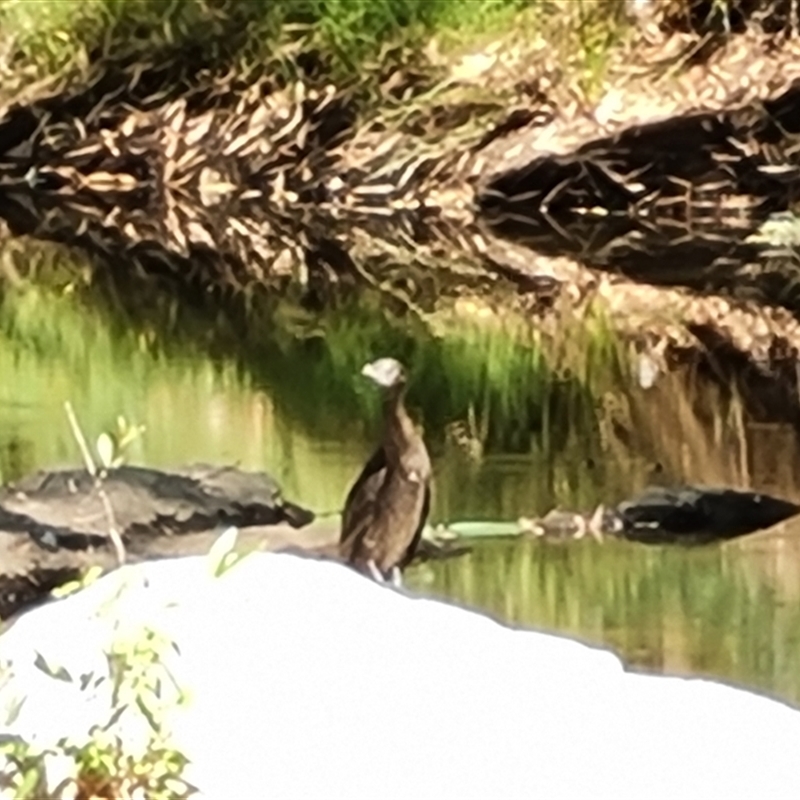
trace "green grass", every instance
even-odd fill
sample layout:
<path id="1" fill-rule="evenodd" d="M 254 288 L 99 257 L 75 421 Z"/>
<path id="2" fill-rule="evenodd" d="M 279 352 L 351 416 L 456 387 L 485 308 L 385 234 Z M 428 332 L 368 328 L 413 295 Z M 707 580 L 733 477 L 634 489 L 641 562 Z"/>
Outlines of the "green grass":
<path id="1" fill-rule="evenodd" d="M 493 0 L 455 4 L 450 0 L 231 0 L 86 0 L 79 2 L 60 0 L 1 0 L 0 5 L 0 28 L 4 37 L 13 37 L 22 61 L 36 65 L 45 75 L 57 72 L 101 49 L 154 53 L 163 48 L 206 49 L 207 58 L 227 60 L 242 56 L 255 60 L 270 54 L 276 46 L 302 34 L 313 45 L 322 48 L 338 70 L 357 74 L 365 58 L 375 57 L 387 42 L 418 44 L 438 30 L 475 32 L 510 21 L 513 13 L 531 4 L 523 0 Z"/>
<path id="2" fill-rule="evenodd" d="M 89 66 L 109 54 L 115 59 L 191 62 L 194 70 L 269 66 L 267 70 L 294 69 L 297 52 L 312 53 L 325 74 L 341 82 L 425 63 L 424 49 L 434 38 L 441 52 L 479 49 L 490 40 L 510 36 L 520 47 L 542 35 L 548 41 L 556 37 L 579 56 L 582 66 L 594 70 L 604 67 L 605 51 L 616 44 L 622 0 L 561 5 L 539 0 L 371 0 L 82 0 L 0 0 L 0 44 L 9 51 L 2 89 L 6 96 L 40 78 L 57 76 L 79 82 Z"/>

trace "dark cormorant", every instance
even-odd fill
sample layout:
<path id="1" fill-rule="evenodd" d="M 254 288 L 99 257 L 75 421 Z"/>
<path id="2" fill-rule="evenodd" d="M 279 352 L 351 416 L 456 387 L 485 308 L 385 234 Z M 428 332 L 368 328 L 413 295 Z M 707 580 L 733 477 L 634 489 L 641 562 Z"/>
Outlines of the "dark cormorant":
<path id="1" fill-rule="evenodd" d="M 345 502 L 340 539 L 340 553 L 348 563 L 380 580 L 385 580 L 390 574 L 394 583 L 399 583 L 400 572 L 414 557 L 428 515 L 430 502 L 431 461 L 423 440 L 406 411 L 403 400 L 406 386 L 406 375 L 403 366 L 393 358 L 381 358 L 364 366 L 362 374 L 375 382 L 383 392 L 384 431 L 382 441 L 349 491 Z"/>

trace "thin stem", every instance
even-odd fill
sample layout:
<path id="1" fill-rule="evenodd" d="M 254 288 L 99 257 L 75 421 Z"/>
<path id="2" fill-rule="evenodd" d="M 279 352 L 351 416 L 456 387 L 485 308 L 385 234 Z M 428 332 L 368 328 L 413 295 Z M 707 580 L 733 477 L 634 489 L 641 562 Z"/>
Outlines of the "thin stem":
<path id="1" fill-rule="evenodd" d="M 66 414 L 74 437 L 81 451 L 87 470 L 91 476 L 96 477 L 98 473 L 95 463 L 93 459 L 87 443 L 70 402 L 67 400 L 64 404 Z"/>
<path id="2" fill-rule="evenodd" d="M 126 550 L 118 526 L 112 505 L 103 485 L 104 470 L 98 471 L 70 401 L 65 401 L 64 406 L 72 431 L 80 449 L 88 472 L 94 479 L 94 487 L 101 501 L 107 521 L 109 537 L 113 545 L 118 564 L 120 567 L 126 562 Z"/>

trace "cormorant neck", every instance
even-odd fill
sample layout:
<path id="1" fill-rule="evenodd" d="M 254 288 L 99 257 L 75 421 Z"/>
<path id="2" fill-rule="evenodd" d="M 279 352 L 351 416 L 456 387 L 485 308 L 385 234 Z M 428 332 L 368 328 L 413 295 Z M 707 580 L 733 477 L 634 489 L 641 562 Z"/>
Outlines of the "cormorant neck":
<path id="1" fill-rule="evenodd" d="M 415 433 L 413 423 L 406 410 L 404 402 L 406 384 L 401 384 L 388 390 L 384 396 L 383 403 L 384 417 L 388 438 L 393 439 L 399 442 L 410 439 Z"/>
<path id="2" fill-rule="evenodd" d="M 383 405 L 385 410 L 393 410 L 398 407 L 402 407 L 405 394 L 406 386 L 403 382 L 399 384 L 388 388 L 384 391 L 383 400 Z"/>

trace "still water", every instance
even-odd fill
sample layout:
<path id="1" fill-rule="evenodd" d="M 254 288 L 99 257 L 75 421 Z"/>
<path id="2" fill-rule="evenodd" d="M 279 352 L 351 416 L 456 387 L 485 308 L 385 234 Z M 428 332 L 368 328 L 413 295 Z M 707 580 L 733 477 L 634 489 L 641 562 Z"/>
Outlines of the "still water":
<path id="1" fill-rule="evenodd" d="M 651 481 L 751 486 L 797 500 L 800 468 L 795 432 L 750 420 L 733 395 L 684 373 L 669 373 L 646 391 L 630 380 L 613 351 L 592 353 L 589 342 L 568 370 L 548 363 L 535 336 L 497 320 L 421 320 L 388 312 L 376 297 L 363 292 L 314 311 L 292 296 L 225 311 L 204 298 L 182 299 L 148 284 L 103 285 L 81 277 L 81 268 L 60 251 L 46 252 L 47 282 L 3 281 L 0 305 L 0 478 L 9 481 L 37 468 L 80 463 L 64 414 L 63 401 L 70 400 L 90 438 L 113 426 L 118 414 L 147 428 L 128 454 L 129 462 L 165 467 L 201 460 L 272 472 L 288 496 L 323 514 L 339 510 L 346 490 L 371 450 L 378 425 L 376 398 L 357 376 L 361 363 L 379 355 L 397 355 L 413 366 L 408 405 L 423 426 L 434 460 L 436 478 L 433 522 L 509 520 L 543 514 L 555 506 L 585 510 L 629 496 Z M 611 644 L 634 668 L 721 677 L 800 705 L 800 573 L 797 551 L 767 544 L 767 560 L 782 569 L 764 569 L 764 558 L 739 547 L 670 548 L 591 540 L 558 545 L 536 540 L 482 539 L 465 558 L 422 564 L 409 571 L 408 582 L 421 591 L 484 610 L 505 621 L 571 634 L 590 642 Z"/>

